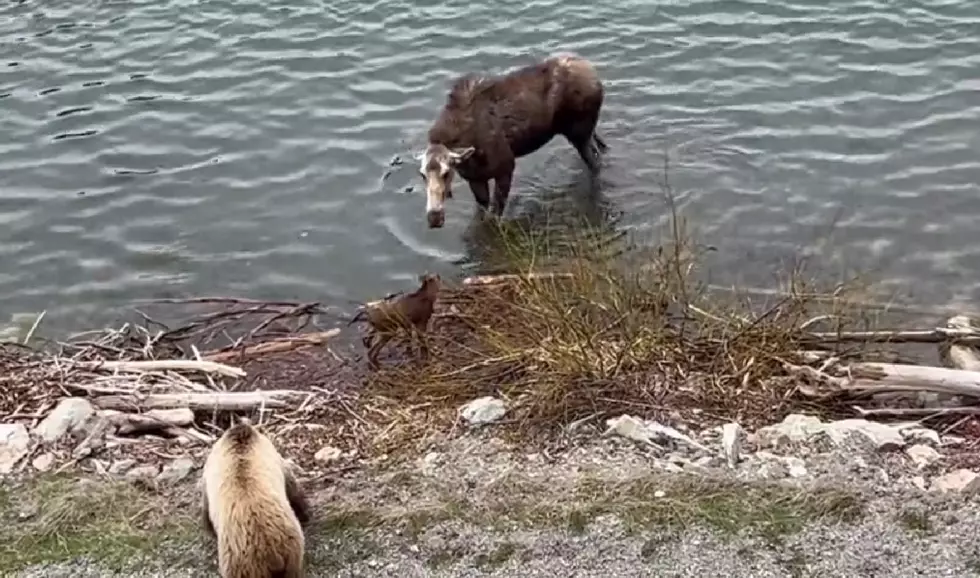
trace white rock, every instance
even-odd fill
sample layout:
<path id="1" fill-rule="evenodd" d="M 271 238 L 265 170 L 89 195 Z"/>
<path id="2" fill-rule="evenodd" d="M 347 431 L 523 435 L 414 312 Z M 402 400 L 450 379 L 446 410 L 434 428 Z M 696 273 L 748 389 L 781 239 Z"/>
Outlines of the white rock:
<path id="1" fill-rule="evenodd" d="M 654 421 L 647 421 L 625 414 L 618 417 L 607 420 L 607 429 L 604 435 L 615 434 L 639 442 L 654 445 L 671 439 L 683 442 L 700 450 L 707 451 L 705 447 L 689 436 L 680 432 L 673 428 L 666 426 Z"/>
<path id="2" fill-rule="evenodd" d="M 125 475 L 126 478 L 132 480 L 144 480 L 156 478 L 159 473 L 159 468 L 155 465 L 144 465 L 130 469 Z"/>
<path id="3" fill-rule="evenodd" d="M 314 454 L 314 458 L 317 462 L 325 464 L 335 461 L 343 457 L 343 452 L 341 449 L 331 446 L 325 446 L 319 450 Z"/>
<path id="4" fill-rule="evenodd" d="M 0 424 L 0 474 L 7 474 L 11 473 L 18 462 L 28 453 L 30 446 L 30 435 L 26 427 L 21 424 Z"/>
<path id="5" fill-rule="evenodd" d="M 959 469 L 940 476 L 934 479 L 932 485 L 932 490 L 937 490 L 943 493 L 957 492 L 967 494 L 974 494 L 980 487 L 980 477 L 977 473 L 967 469 Z"/>
<path id="6" fill-rule="evenodd" d="M 922 491 L 925 491 L 927 488 L 927 484 L 925 478 L 922 476 L 916 476 L 911 479 L 911 483 L 917 488 Z"/>
<path id="7" fill-rule="evenodd" d="M 941 447 L 941 437 L 937 431 L 927 428 L 914 426 L 900 429 L 901 433 L 908 442 L 919 444 L 927 443 L 935 447 Z"/>
<path id="8" fill-rule="evenodd" d="M 802 459 L 795 457 L 788 457 L 784 459 L 784 461 L 787 467 L 788 473 L 790 477 L 797 478 L 807 477 L 808 473 L 805 463 Z"/>
<path id="9" fill-rule="evenodd" d="M 732 422 L 722 425 L 722 447 L 729 467 L 734 469 L 739 462 L 741 449 L 741 439 L 744 432 L 742 428 L 738 423 Z"/>
<path id="10" fill-rule="evenodd" d="M 904 437 L 897 428 L 884 424 L 861 419 L 847 419 L 825 424 L 824 431 L 836 445 L 844 445 L 850 437 L 855 435 L 860 436 L 870 441 L 878 451 L 890 451 L 903 448 L 906 444 Z"/>
<path id="11" fill-rule="evenodd" d="M 46 472 L 50 470 L 53 465 L 56 457 L 50 453 L 44 453 L 34 458 L 32 462 L 33 467 L 40 472 Z"/>
<path id="12" fill-rule="evenodd" d="M 83 398 L 72 397 L 62 399 L 52 412 L 37 425 L 35 433 L 41 440 L 47 443 L 56 442 L 68 433 L 81 430 L 89 419 L 94 415 L 94 409 L 90 402 Z"/>
<path id="13" fill-rule="evenodd" d="M 779 461 L 766 461 L 758 468 L 758 474 L 762 477 L 768 479 L 777 479 L 785 477 L 787 473 L 785 466 Z"/>
<path id="14" fill-rule="evenodd" d="M 662 490 L 658 490 L 654 492 L 654 497 L 658 498 L 662 498 L 666 496 L 666 493 Z"/>
<path id="15" fill-rule="evenodd" d="M 916 444 L 905 449 L 905 452 L 918 469 L 922 469 L 931 464 L 939 460 L 941 456 L 938 451 L 927 445 L 923 444 Z"/>
<path id="16" fill-rule="evenodd" d="M 190 475 L 195 465 L 193 459 L 188 457 L 178 458 L 166 465 L 157 477 L 157 480 L 162 483 L 177 483 Z"/>
<path id="17" fill-rule="evenodd" d="M 109 474 L 116 475 L 121 475 L 137 464 L 136 459 L 121 459 L 112 463 L 108 470 Z M 156 472 L 152 475 L 155 476 Z"/>
<path id="18" fill-rule="evenodd" d="M 494 422 L 502 418 L 506 413 L 506 407 L 503 401 L 493 397 L 489 396 L 473 400 L 462 406 L 459 410 L 464 420 L 474 425 L 481 425 Z"/>
<path id="19" fill-rule="evenodd" d="M 756 432 L 756 438 L 761 445 L 775 447 L 783 446 L 792 443 L 800 443 L 805 442 L 815 435 L 823 432 L 824 425 L 818 417 L 800 414 L 789 414 L 781 423 L 761 428 Z"/>

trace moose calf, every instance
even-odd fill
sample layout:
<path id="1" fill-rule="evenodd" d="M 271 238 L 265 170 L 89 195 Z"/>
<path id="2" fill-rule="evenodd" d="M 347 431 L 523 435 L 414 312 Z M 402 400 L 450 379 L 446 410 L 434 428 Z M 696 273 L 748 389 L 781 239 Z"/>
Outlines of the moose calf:
<path id="1" fill-rule="evenodd" d="M 347 325 L 366 320 L 369 324 L 368 333 L 361 341 L 368 350 L 369 365 L 373 368 L 378 368 L 378 356 L 382 348 L 401 330 L 407 331 L 414 337 L 418 337 L 420 345 L 420 353 L 423 360 L 428 358 L 428 347 L 426 335 L 429 321 L 433 313 L 441 283 L 440 275 L 427 273 L 419 276 L 421 286 L 413 292 L 394 295 L 377 302 L 367 304 Z"/>

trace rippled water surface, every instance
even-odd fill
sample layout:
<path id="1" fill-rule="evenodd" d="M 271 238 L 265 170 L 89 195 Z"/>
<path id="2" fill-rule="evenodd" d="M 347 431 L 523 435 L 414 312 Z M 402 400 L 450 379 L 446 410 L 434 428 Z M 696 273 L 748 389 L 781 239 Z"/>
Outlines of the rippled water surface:
<path id="1" fill-rule="evenodd" d="M 598 199 L 589 193 L 585 171 L 572 149 L 558 141 L 521 161 L 508 216 L 529 218 L 548 213 L 617 221 L 619 227 L 654 228 L 664 223 L 664 202 L 657 194 L 665 148 L 670 150 L 672 185 L 703 232 L 722 249 L 722 274 L 763 283 L 777 266 L 803 249 L 850 266 L 874 265 L 920 302 L 969 302 L 980 295 L 980 3 L 965 0 L 687 0 L 370 1 L 138 0 L 3 0 L 0 11 L 0 316 L 45 309 L 54 322 L 74 329 L 110 319 L 133 299 L 199 294 L 330 300 L 359 299 L 406 287 L 423 268 L 455 275 L 475 254 L 472 198 L 464 187 L 450 203 L 444 230 L 426 230 L 421 193 L 402 193 L 419 180 L 412 166 L 401 166 L 383 186 L 381 176 L 394 154 L 409 158 L 441 104 L 451 76 L 473 70 L 499 71 L 556 50 L 574 50 L 594 60 L 608 85 L 602 126 L 611 147 Z"/>

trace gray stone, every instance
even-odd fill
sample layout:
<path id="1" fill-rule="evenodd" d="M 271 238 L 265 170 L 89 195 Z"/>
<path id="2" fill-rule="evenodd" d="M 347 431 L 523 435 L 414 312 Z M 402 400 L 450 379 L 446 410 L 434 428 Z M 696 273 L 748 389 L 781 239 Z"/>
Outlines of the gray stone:
<path id="1" fill-rule="evenodd" d="M 326 464 L 333 462 L 343 457 L 343 452 L 341 449 L 331 446 L 325 446 L 317 451 L 314 455 L 314 459 L 319 463 Z"/>
<path id="2" fill-rule="evenodd" d="M 731 422 L 722 426 L 722 445 L 725 457 L 729 467 L 734 469 L 737 465 L 740 459 L 741 445 L 741 441 L 744 433 L 742 427 L 737 423 Z"/>
<path id="3" fill-rule="evenodd" d="M 121 475 L 125 473 L 137 464 L 136 459 L 121 459 L 112 463 L 107 472 L 112 475 Z M 155 476 L 156 472 L 152 475 Z"/>
<path id="4" fill-rule="evenodd" d="M 672 440 L 682 442 L 686 445 L 704 451 L 708 449 L 689 436 L 675 429 L 652 420 L 644 420 L 625 414 L 618 417 L 607 420 L 607 429 L 604 435 L 615 434 L 636 441 L 654 445 L 658 445 Z"/>
<path id="5" fill-rule="evenodd" d="M 788 473 L 786 468 L 783 463 L 775 460 L 769 461 L 767 460 L 762 463 L 758 470 L 758 476 L 768 479 L 780 479 L 785 477 Z"/>
<path id="6" fill-rule="evenodd" d="M 95 410 L 89 401 L 83 398 L 71 397 L 62 399 L 52 412 L 37 425 L 35 433 L 43 442 L 50 443 L 57 441 L 67 434 L 81 430 L 94 414 Z"/>
<path id="7" fill-rule="evenodd" d="M 819 418 L 801 414 L 789 414 L 781 423 L 761 428 L 756 432 L 756 440 L 760 445 L 768 447 L 781 447 L 791 444 L 802 443 L 823 432 L 824 425 Z"/>
<path id="8" fill-rule="evenodd" d="M 868 441 L 877 451 L 891 451 L 903 448 L 906 444 L 904 437 L 897 428 L 889 425 L 862 419 L 847 419 L 829 423 L 824 426 L 824 431 L 835 444 L 839 446 L 845 445 L 854 436 Z"/>
<path id="9" fill-rule="evenodd" d="M 166 465 L 157 477 L 158 481 L 165 484 L 173 484 L 181 481 L 190 475 L 195 466 L 193 459 L 188 457 L 177 458 L 177 459 Z"/>
<path id="10" fill-rule="evenodd" d="M 954 492 L 966 494 L 975 494 L 980 487 L 980 477 L 977 473 L 967 469 L 958 469 L 938 477 L 933 480 L 932 489 L 944 493 L 950 493 Z"/>
<path id="11" fill-rule="evenodd" d="M 11 473 L 18 462 L 29 452 L 30 444 L 30 435 L 26 427 L 21 424 L 0 424 L 0 474 L 7 474 Z"/>
<path id="12" fill-rule="evenodd" d="M 930 444 L 934 447 L 941 447 L 941 438 L 938 432 L 929 428 L 919 427 L 908 427 L 906 428 L 901 428 L 900 431 L 906 440 L 911 443 L 918 444 L 922 444 L 926 443 Z"/>
<path id="13" fill-rule="evenodd" d="M 469 402 L 460 408 L 460 413 L 464 420 L 473 425 L 481 425 L 494 422 L 502 418 L 506 413 L 506 407 L 503 401 L 490 396 L 486 396 Z"/>
<path id="14" fill-rule="evenodd" d="M 159 474 L 159 468 L 155 465 L 145 465 L 134 467 L 126 472 L 125 477 L 131 480 L 146 480 L 156 478 Z"/>
<path id="15" fill-rule="evenodd" d="M 46 472 L 50 470 L 53 465 L 56 457 L 50 453 L 44 453 L 34 458 L 32 462 L 33 467 L 40 472 Z"/>
<path id="16" fill-rule="evenodd" d="M 918 469 L 924 468 L 939 460 L 941 456 L 938 451 L 927 445 L 923 444 L 916 444 L 905 449 L 905 452 Z"/>
<path id="17" fill-rule="evenodd" d="M 801 459 L 797 457 L 787 457 L 783 460 L 787 468 L 787 470 L 790 477 L 797 478 L 807 477 L 808 473 L 805 462 Z"/>

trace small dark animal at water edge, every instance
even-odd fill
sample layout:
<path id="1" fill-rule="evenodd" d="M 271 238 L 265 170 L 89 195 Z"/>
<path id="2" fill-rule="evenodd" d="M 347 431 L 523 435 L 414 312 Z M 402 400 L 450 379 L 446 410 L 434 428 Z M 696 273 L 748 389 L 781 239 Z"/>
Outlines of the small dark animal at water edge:
<path id="1" fill-rule="evenodd" d="M 203 469 L 202 515 L 205 529 L 217 542 L 219 571 L 221 578 L 302 578 L 306 576 L 304 565 L 305 543 L 303 526 L 309 522 L 311 515 L 309 502 L 295 477 L 271 441 L 246 421 L 242 420 L 225 431 L 212 447 Z"/>
<path id="2" fill-rule="evenodd" d="M 429 130 L 427 148 L 416 156 L 420 163 L 420 172 L 425 182 L 427 199 L 426 211 L 428 227 L 441 228 L 445 221 L 444 201 L 452 197 L 451 182 L 456 172 L 467 181 L 478 204 L 485 210 L 490 206 L 489 180 L 494 180 L 493 211 L 499 217 L 504 211 L 511 188 L 516 159 L 533 153 L 561 134 L 575 148 L 593 175 L 599 173 L 601 156 L 608 147 L 595 132 L 604 98 L 604 88 L 595 68 L 588 60 L 574 55 L 561 55 L 497 76 L 467 74 L 457 79 L 452 86 L 442 110 Z"/>
<path id="3" fill-rule="evenodd" d="M 441 283 L 440 275 L 425 273 L 418 278 L 422 286 L 413 292 L 390 295 L 383 300 L 367 304 L 349 321 L 348 326 L 358 321 L 367 321 L 369 325 L 368 333 L 361 341 L 368 350 L 369 365 L 373 368 L 378 368 L 378 356 L 382 348 L 400 331 L 405 331 L 419 340 L 420 353 L 423 360 L 428 359 L 428 347 L 426 335 L 430 318 L 433 313 Z"/>

